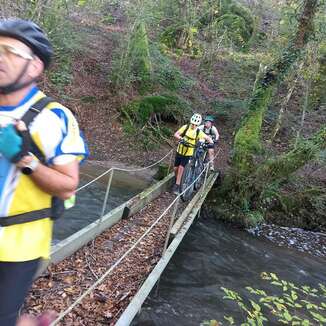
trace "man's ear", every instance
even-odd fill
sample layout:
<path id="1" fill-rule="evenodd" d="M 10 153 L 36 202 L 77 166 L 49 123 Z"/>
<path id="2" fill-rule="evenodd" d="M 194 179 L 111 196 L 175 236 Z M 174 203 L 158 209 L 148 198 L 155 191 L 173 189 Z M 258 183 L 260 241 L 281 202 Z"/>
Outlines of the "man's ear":
<path id="1" fill-rule="evenodd" d="M 42 61 L 42 60 L 35 56 L 33 60 L 30 63 L 28 71 L 28 75 L 34 79 L 38 77 L 42 74 L 44 69 L 44 65 Z"/>

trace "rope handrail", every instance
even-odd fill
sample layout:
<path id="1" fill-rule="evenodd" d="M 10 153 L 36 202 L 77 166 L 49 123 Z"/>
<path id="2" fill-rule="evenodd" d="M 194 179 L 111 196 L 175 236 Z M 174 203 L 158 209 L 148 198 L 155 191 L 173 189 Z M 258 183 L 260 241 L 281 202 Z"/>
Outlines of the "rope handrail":
<path id="1" fill-rule="evenodd" d="M 20 120 L 8 114 L 2 113 L 1 111 L 0 116 L 6 117 L 4 118 L 8 118 L 14 121 L 16 121 Z"/>
<path id="2" fill-rule="evenodd" d="M 130 248 L 113 264 L 110 268 L 83 293 L 64 311 L 49 325 L 54 326 L 69 313 L 89 294 L 117 267 L 128 254 L 136 248 L 136 247 L 146 236 L 159 222 L 167 213 L 186 191 L 188 191 L 201 176 L 209 167 L 209 163 L 213 162 L 217 156 L 220 150 L 218 151 L 212 160 L 208 161 L 205 167 L 197 177 L 183 192 L 179 194 L 156 220 Z"/>
<path id="3" fill-rule="evenodd" d="M 148 166 L 134 169 L 125 169 L 116 167 L 112 167 L 104 172 L 100 175 L 92 180 L 86 184 L 80 187 L 75 191 L 78 192 L 83 189 L 87 187 L 98 180 L 112 171 L 134 172 L 139 172 L 144 170 L 149 169 L 158 164 L 161 162 L 173 152 L 173 149 L 172 149 L 163 157 L 159 160 L 152 164 Z"/>

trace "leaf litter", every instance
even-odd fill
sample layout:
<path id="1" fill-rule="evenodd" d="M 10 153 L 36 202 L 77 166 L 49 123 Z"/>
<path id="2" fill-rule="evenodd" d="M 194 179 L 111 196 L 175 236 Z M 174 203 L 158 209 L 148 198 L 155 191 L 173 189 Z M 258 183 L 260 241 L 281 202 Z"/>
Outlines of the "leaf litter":
<path id="1" fill-rule="evenodd" d="M 143 234 L 163 212 L 175 197 L 167 191 L 146 206 L 139 212 L 128 218 L 120 221 L 73 254 L 57 264 L 51 264 L 47 269 L 34 283 L 23 308 L 24 312 L 36 315 L 48 310 L 53 310 L 59 313 L 65 310 L 118 260 Z M 117 320 L 161 257 L 173 208 L 168 212 L 153 229 L 123 261 L 87 296 L 69 313 L 62 320 L 58 325 L 114 325 Z M 179 205 L 178 212 L 184 208 L 185 204 Z"/>

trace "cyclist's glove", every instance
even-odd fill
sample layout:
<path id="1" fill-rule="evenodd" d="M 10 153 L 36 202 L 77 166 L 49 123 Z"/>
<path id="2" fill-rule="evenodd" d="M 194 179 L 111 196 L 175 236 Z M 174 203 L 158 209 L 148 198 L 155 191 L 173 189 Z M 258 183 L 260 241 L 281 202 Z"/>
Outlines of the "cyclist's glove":
<path id="1" fill-rule="evenodd" d="M 187 143 L 184 139 L 180 139 L 179 142 L 180 145 L 185 145 Z"/>
<path id="2" fill-rule="evenodd" d="M 28 131 L 18 131 L 14 125 L 9 125 L 0 129 L 0 153 L 7 159 L 13 163 L 16 163 L 21 160 L 22 157 L 28 154 L 29 142 Z"/>

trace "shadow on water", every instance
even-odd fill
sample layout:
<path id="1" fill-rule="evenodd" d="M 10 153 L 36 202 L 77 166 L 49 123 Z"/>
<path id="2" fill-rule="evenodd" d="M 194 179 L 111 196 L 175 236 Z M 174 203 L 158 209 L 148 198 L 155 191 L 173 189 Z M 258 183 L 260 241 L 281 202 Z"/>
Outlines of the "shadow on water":
<path id="1" fill-rule="evenodd" d="M 65 211 L 64 217 L 56 221 L 54 225 L 53 243 L 56 243 L 68 237 L 96 220 L 100 217 L 102 211 L 102 207 L 109 178 L 109 174 L 92 184 L 78 192 L 76 198 L 76 203 L 74 207 Z M 123 172 L 115 172 L 112 183 L 105 212 L 106 213 L 120 205 L 139 193 L 149 186 L 151 180 L 145 179 L 140 176 Z M 102 174 L 105 170 L 103 167 L 95 167 L 90 165 L 86 165 L 81 169 L 80 186 L 85 184 L 92 180 L 97 176 Z"/>
<path id="2" fill-rule="evenodd" d="M 203 216 L 193 225 L 175 254 L 161 278 L 157 296 L 154 289 L 144 304 L 140 313 L 133 322 L 133 326 L 143 326 L 198 325 L 205 320 L 214 319 L 223 321 L 223 315 L 231 315 L 235 317 L 242 317 L 241 313 L 235 304 L 228 300 L 223 300 L 224 293 L 220 287 L 229 288 L 239 292 L 245 299 L 249 294 L 243 289 L 248 286 L 264 289 L 271 293 L 276 289 L 260 278 L 260 272 L 273 272 L 283 279 L 304 285 L 317 286 L 319 282 L 326 285 L 326 259 L 318 258 L 286 248 L 278 247 L 267 241 L 253 236 L 245 232 L 220 223 L 212 216 Z M 271 321 L 268 325 L 274 325 Z"/>

